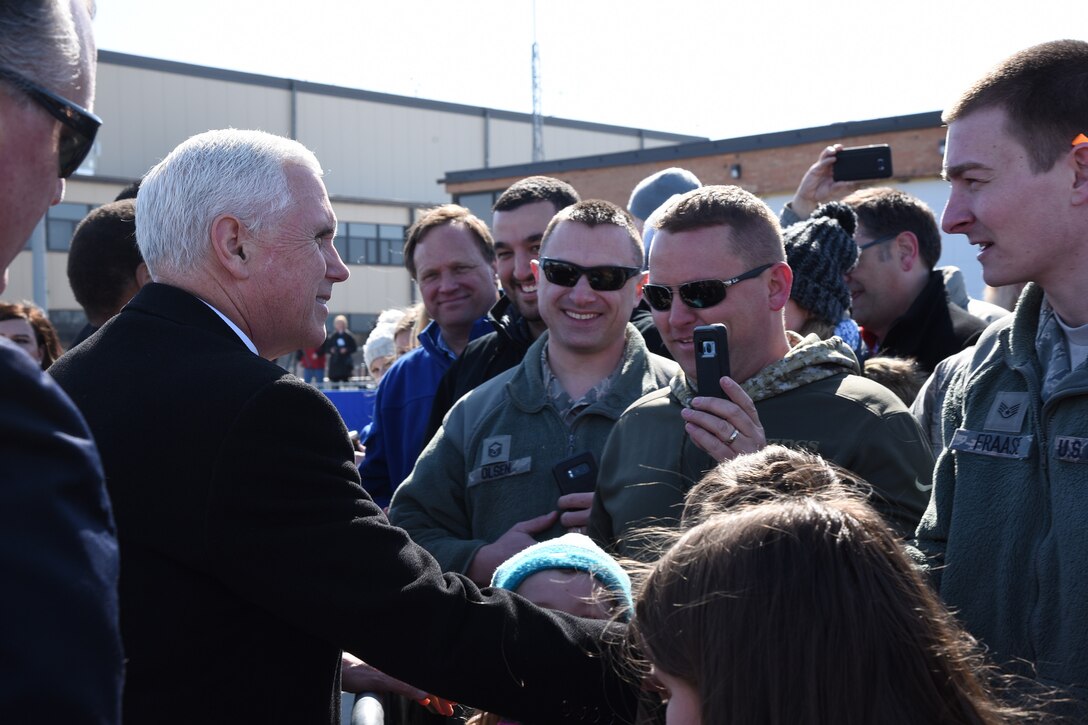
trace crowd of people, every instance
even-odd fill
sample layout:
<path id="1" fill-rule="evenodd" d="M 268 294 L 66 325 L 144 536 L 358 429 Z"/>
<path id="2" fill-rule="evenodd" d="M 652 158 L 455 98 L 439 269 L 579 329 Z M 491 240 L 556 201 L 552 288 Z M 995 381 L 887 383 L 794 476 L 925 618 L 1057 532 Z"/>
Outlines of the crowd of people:
<path id="1" fill-rule="evenodd" d="M 359 343 L 342 314 L 326 329 L 336 285 L 351 274 L 332 244 L 337 224 L 316 156 L 296 141 L 258 131 L 214 130 L 185 139 L 122 198 L 90 213 L 74 233 L 68 276 L 90 324 L 66 353 L 41 310 L 26 303 L 0 303 L 0 566 L 8 586 L 0 632 L 0 718 L 7 722 L 338 722 L 343 689 L 362 694 L 352 722 L 595 723 L 988 723 L 1088 722 L 1088 558 L 1081 529 L 1088 515 L 1088 303 L 1081 291 L 1088 254 L 1088 42 L 1055 40 L 1014 54 L 977 81 L 948 109 L 944 173 L 952 190 L 940 221 L 924 203 L 899 189 L 834 181 L 838 144 L 823 149 L 780 214 L 738 186 L 705 185 L 684 169 L 661 170 L 634 188 L 628 206 L 582 198 L 568 182 L 538 175 L 514 182 L 496 201 L 491 226 L 455 203 L 425 211 L 406 233 L 404 265 L 422 294 L 417 308 L 384 312 L 361 348 L 365 372 L 378 382 L 374 417 L 358 454 L 335 407 L 313 384 L 352 378 Z M 0 268 L 5 269 L 94 142 L 95 49 L 86 0 L 14 1 L 0 8 L 0 203 L 19 212 L 0 220 Z M 987 285 L 1024 287 L 1011 313 L 966 297 L 959 270 L 940 268 L 941 228 L 976 245 Z M 729 375 L 699 381 L 696 328 L 725 325 Z M 301 362 L 302 380 L 272 362 L 287 355 Z"/>

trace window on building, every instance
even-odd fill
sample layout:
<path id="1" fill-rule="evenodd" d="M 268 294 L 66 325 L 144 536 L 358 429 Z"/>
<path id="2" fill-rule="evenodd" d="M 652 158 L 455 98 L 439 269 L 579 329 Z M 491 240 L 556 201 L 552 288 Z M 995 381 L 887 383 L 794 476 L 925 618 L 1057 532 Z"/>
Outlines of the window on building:
<path id="1" fill-rule="evenodd" d="M 493 192 L 487 192 L 457 195 L 454 202 L 469 209 L 472 213 L 483 221 L 490 227 L 492 222 L 492 206 L 502 192 L 495 191 Z"/>
<path id="2" fill-rule="evenodd" d="M 89 213 L 91 206 L 87 204 L 80 204 L 63 202 L 50 208 L 47 214 L 46 223 L 46 246 L 48 251 L 68 251 L 73 234 L 78 223 Z"/>
<path id="3" fill-rule="evenodd" d="M 405 230 L 404 226 L 351 222 L 339 222 L 338 233 L 335 244 L 339 253 L 347 264 L 361 265 L 401 266 L 403 262 L 403 251 Z"/>

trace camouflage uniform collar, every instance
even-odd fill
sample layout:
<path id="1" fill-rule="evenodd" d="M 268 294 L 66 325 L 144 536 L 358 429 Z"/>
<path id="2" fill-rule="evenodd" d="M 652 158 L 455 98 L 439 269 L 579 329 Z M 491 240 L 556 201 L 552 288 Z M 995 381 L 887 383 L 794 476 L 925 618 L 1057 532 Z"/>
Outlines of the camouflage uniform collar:
<path id="1" fill-rule="evenodd" d="M 796 333 L 788 330 L 787 334 L 791 348 L 783 358 L 772 363 L 743 383 L 742 387 L 755 403 L 823 379 L 844 373 L 860 374 L 860 368 L 856 357 L 847 344 L 835 337 L 823 341 L 814 333 L 803 338 Z M 682 370 L 670 382 L 670 389 L 674 397 L 685 407 L 690 407 L 695 392 Z"/>

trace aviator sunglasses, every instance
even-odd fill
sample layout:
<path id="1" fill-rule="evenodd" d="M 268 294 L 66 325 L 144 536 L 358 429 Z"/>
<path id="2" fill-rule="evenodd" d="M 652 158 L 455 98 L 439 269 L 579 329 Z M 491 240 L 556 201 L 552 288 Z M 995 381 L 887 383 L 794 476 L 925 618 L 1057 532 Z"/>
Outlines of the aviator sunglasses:
<path id="1" fill-rule="evenodd" d="M 45 89 L 12 70 L 0 67 L 0 77 L 13 84 L 63 125 L 59 143 L 58 170 L 59 178 L 68 178 L 77 170 L 91 149 L 97 132 L 101 124 L 101 119 L 89 111 L 66 99 Z"/>
<path id="2" fill-rule="evenodd" d="M 728 280 L 710 279 L 694 281 L 675 286 L 681 300 L 690 308 L 703 309 L 715 306 L 725 299 L 728 288 L 744 280 L 756 277 L 776 263 L 768 263 L 748 271 Z M 668 311 L 672 305 L 673 287 L 648 283 L 643 286 L 643 296 L 655 311 Z"/>
<path id="3" fill-rule="evenodd" d="M 548 282 L 566 287 L 574 287 L 580 278 L 585 275 L 592 289 L 598 291 L 615 291 L 623 287 L 629 279 L 641 273 L 641 269 L 635 267 L 606 265 L 602 266 L 585 267 L 565 261 L 549 258 L 540 258 L 540 265 Z"/>

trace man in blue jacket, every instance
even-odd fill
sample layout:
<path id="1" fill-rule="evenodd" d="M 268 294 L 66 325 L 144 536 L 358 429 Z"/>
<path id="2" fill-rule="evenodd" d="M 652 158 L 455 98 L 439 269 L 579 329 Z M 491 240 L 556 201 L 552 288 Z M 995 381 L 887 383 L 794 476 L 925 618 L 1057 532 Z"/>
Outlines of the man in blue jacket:
<path id="1" fill-rule="evenodd" d="M 485 224 L 464 207 L 448 204 L 429 210 L 409 229 L 404 250 L 405 266 L 419 287 L 425 308 L 432 321 L 419 336 L 420 346 L 395 362 L 382 379 L 375 402 L 374 418 L 364 444 L 367 456 L 359 467 L 364 486 L 380 506 L 387 505 L 393 491 L 407 476 L 426 443 L 425 432 L 434 397 L 442 376 L 470 341 L 493 330 L 486 314 L 498 298 L 492 238 Z"/>

